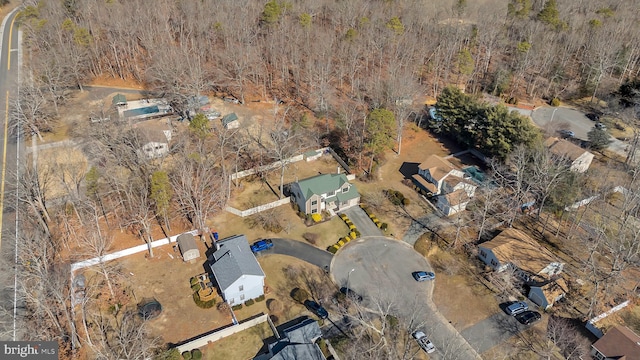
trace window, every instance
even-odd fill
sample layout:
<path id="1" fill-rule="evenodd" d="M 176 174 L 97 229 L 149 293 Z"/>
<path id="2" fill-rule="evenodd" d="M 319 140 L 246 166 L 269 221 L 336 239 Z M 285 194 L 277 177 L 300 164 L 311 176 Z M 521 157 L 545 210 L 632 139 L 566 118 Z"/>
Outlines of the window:
<path id="1" fill-rule="evenodd" d="M 596 351 L 594 355 L 595 359 L 600 360 L 604 360 L 606 359 L 604 355 L 599 351 L 596 348 Z"/>
<path id="2" fill-rule="evenodd" d="M 317 205 L 317 200 L 315 200 L 311 202 L 312 207 L 313 205 Z"/>
<path id="3" fill-rule="evenodd" d="M 491 263 L 492 266 L 498 266 L 498 263 L 494 260 L 492 259 L 490 263 Z"/>
<path id="4" fill-rule="evenodd" d="M 245 298 L 245 295 L 243 294 L 240 295 L 240 299 L 242 302 Z"/>
<path id="5" fill-rule="evenodd" d="M 330 197 L 335 195 L 335 191 L 332 191 L 327 193 L 327 197 Z"/>
<path id="6" fill-rule="evenodd" d="M 317 209 L 312 209 L 311 213 L 313 214 L 317 213 Z"/>
<path id="7" fill-rule="evenodd" d="M 229 305 L 233 305 L 234 303 L 234 299 L 230 299 L 229 301 Z"/>
<path id="8" fill-rule="evenodd" d="M 484 258 L 488 257 L 487 256 L 487 253 L 483 250 L 480 250 L 480 256 Z"/>
<path id="9" fill-rule="evenodd" d="M 243 285 L 240 285 L 239 287 L 239 291 L 242 292 L 243 290 Z"/>

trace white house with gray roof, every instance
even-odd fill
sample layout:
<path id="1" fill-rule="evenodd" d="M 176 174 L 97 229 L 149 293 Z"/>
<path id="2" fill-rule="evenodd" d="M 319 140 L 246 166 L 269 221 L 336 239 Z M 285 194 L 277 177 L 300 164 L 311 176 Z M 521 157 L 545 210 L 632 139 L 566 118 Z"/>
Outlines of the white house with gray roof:
<path id="1" fill-rule="evenodd" d="M 345 174 L 322 174 L 292 183 L 291 190 L 292 199 L 298 206 L 299 210 L 307 214 L 321 213 L 324 210 L 337 212 L 359 204 L 360 196 L 354 184 L 350 184 Z"/>
<path id="2" fill-rule="evenodd" d="M 216 242 L 217 250 L 211 254 L 208 258 L 207 264 L 224 299 L 228 304 L 233 305 L 241 304 L 250 299 L 256 298 L 264 294 L 264 281 L 265 275 L 250 248 L 247 238 L 243 235 L 236 235 Z"/>

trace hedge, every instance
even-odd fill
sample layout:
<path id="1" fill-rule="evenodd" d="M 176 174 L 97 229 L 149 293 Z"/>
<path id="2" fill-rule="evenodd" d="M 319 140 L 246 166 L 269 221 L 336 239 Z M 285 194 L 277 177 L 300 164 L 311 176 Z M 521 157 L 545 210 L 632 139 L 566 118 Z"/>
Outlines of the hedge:
<path id="1" fill-rule="evenodd" d="M 261 295 L 253 300 L 257 301 L 255 302 L 260 302 L 265 300 L 265 295 Z"/>
<path id="2" fill-rule="evenodd" d="M 212 308 L 215 304 L 215 299 L 212 299 L 208 301 L 202 301 L 199 297 L 198 293 L 194 291 L 193 295 L 193 299 L 197 306 L 201 308 L 206 309 Z"/>
<path id="3" fill-rule="evenodd" d="M 349 236 L 353 239 L 357 238 L 356 232 L 354 231 L 353 231 L 349 233 Z"/>
<path id="4" fill-rule="evenodd" d="M 339 248 L 334 245 L 333 245 L 328 248 L 328 252 L 333 253 L 331 254 L 336 254 Z"/>
<path id="5" fill-rule="evenodd" d="M 192 359 L 195 360 L 201 360 L 202 358 L 202 353 L 199 349 L 196 349 L 192 350 Z"/>
<path id="6" fill-rule="evenodd" d="M 238 304 L 233 306 L 232 305 L 232 310 L 236 311 L 242 309 L 243 305 L 242 304 Z"/>
<path id="7" fill-rule="evenodd" d="M 348 219 L 347 215 L 344 214 L 340 214 L 339 216 L 341 219 L 347 221 L 345 220 L 349 220 Z"/>
<path id="8" fill-rule="evenodd" d="M 322 221 L 322 216 L 320 214 L 316 213 L 315 213 L 311 215 L 312 220 L 317 223 L 321 221 Z"/>
<path id="9" fill-rule="evenodd" d="M 252 299 L 250 299 L 246 301 L 245 300 L 244 305 L 248 307 L 249 306 L 253 305 L 256 302 Z"/>

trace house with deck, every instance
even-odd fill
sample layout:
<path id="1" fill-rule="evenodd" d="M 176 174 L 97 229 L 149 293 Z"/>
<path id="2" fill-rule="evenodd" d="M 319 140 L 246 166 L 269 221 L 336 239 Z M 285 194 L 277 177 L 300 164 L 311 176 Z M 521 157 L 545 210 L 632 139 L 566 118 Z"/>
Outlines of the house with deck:
<path id="1" fill-rule="evenodd" d="M 582 173 L 586 172 L 589 168 L 594 158 L 594 154 L 567 140 L 554 137 L 550 137 L 544 143 L 551 153 L 555 156 L 566 160 L 571 171 Z"/>
<path id="2" fill-rule="evenodd" d="M 247 238 L 243 235 L 237 235 L 214 242 L 216 249 L 208 258 L 207 266 L 224 300 L 231 306 L 244 303 L 245 301 L 259 297 L 264 294 L 264 281 L 265 275 L 254 254 L 251 250 Z"/>
<path id="3" fill-rule="evenodd" d="M 417 186 L 436 198 L 436 207 L 448 216 L 452 215 L 464 210 L 475 194 L 477 185 L 470 176 L 447 160 L 437 155 L 431 155 L 422 163 L 418 166 L 418 174 L 413 175 L 412 179 Z"/>
<path id="4" fill-rule="evenodd" d="M 513 272 L 515 277 L 523 282 L 529 290 L 528 297 L 535 303 L 545 309 L 552 306 L 554 302 L 563 298 L 569 289 L 561 276 L 564 266 L 553 254 L 522 231 L 513 228 L 509 228 L 504 230 L 497 236 L 491 240 L 478 245 L 478 257 L 489 267 L 496 272 L 509 271 Z"/>

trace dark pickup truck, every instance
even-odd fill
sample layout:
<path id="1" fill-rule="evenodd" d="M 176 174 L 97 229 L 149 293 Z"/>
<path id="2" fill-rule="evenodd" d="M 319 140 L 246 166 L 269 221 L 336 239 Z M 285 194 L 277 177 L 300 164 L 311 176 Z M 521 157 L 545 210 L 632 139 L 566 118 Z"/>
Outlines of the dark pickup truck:
<path id="1" fill-rule="evenodd" d="M 270 239 L 263 239 L 265 240 L 260 240 L 256 242 L 250 246 L 252 252 L 257 253 L 264 250 L 267 250 L 273 247 L 274 245 Z"/>

